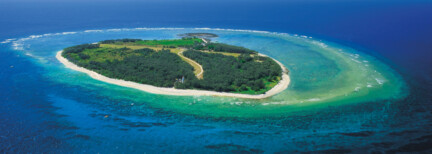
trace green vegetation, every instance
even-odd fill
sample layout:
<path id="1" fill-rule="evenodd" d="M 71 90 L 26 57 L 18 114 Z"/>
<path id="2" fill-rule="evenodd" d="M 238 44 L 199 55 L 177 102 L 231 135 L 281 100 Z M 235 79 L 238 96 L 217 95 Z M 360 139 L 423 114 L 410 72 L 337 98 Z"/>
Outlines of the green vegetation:
<path id="1" fill-rule="evenodd" d="M 257 55 L 256 51 L 241 47 L 218 43 L 204 43 L 201 39 L 195 38 L 184 38 L 173 40 L 155 40 L 123 39 L 102 41 L 97 44 L 84 44 L 64 49 L 63 56 L 77 65 L 94 71 L 111 78 L 115 78 L 162 87 L 174 87 L 178 89 L 198 89 L 239 93 L 250 94 L 262 94 L 274 87 L 281 78 L 282 71 L 279 65 L 270 58 Z M 184 77 L 184 81 L 180 80 Z"/>
<path id="2" fill-rule="evenodd" d="M 195 78 L 193 71 L 193 67 L 188 64 L 175 54 L 167 50 L 156 51 L 148 48 L 142 49 L 132 50 L 128 48 L 113 49 L 107 48 L 97 48 L 95 49 L 86 49 L 78 53 L 71 53 L 70 50 L 65 49 L 64 56 L 69 60 L 79 66 L 90 69 L 103 75 L 108 77 L 115 78 L 162 87 L 173 87 L 176 80 L 174 79 L 179 79 L 183 77 L 188 78 Z M 79 55 L 87 55 L 88 58 L 83 58 Z"/>
<path id="3" fill-rule="evenodd" d="M 218 37 L 218 35 L 210 33 L 187 33 L 183 34 L 179 34 L 178 36 L 188 38 L 209 38 Z"/>
<path id="4" fill-rule="evenodd" d="M 251 54 L 256 54 L 257 52 L 253 50 L 252 50 L 242 47 L 235 46 L 226 44 L 218 43 L 209 43 L 206 47 L 210 50 L 212 50 L 218 52 L 227 52 L 234 53 Z"/>
<path id="5" fill-rule="evenodd" d="M 148 45 L 153 46 L 160 45 L 172 47 L 172 46 L 177 47 L 183 47 L 192 46 L 196 44 L 204 42 L 200 39 L 196 38 L 185 38 L 185 39 L 167 40 L 146 40 L 138 41 L 135 43 L 142 45 Z"/>
<path id="6" fill-rule="evenodd" d="M 195 88 L 212 90 L 217 91 L 234 92 L 232 91 L 251 94 L 263 93 L 269 90 L 280 80 L 281 72 L 281 68 L 276 62 L 269 58 L 255 55 L 243 54 L 237 58 L 232 56 L 228 56 L 219 54 L 210 54 L 194 50 L 189 50 L 184 52 L 184 55 L 196 61 L 202 65 L 205 71 L 204 76 L 204 80 L 200 80 L 192 83 L 185 82 L 185 88 Z"/>
<path id="7" fill-rule="evenodd" d="M 131 39 L 123 39 L 111 40 L 107 40 L 99 42 L 101 44 L 105 44 L 124 45 L 140 45 L 158 47 L 172 48 L 181 47 L 189 47 L 200 46 L 203 42 L 201 39 L 197 38 L 181 38 L 183 39 L 163 40 L 151 40 Z"/>

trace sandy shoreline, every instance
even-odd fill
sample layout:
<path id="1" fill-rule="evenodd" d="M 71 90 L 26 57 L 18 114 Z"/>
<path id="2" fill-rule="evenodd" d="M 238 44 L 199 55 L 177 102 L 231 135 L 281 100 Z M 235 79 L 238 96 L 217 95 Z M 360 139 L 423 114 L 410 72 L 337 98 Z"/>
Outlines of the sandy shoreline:
<path id="1" fill-rule="evenodd" d="M 142 84 L 129 81 L 122 80 L 110 78 L 107 77 L 90 70 L 78 66 L 69 61 L 61 55 L 63 51 L 59 51 L 56 55 L 57 59 L 68 68 L 81 72 L 85 73 L 94 79 L 113 84 L 117 85 L 136 89 L 155 94 L 173 95 L 182 96 L 198 96 L 202 95 L 207 96 L 220 96 L 233 97 L 255 99 L 261 99 L 269 97 L 274 95 L 286 89 L 290 83 L 290 79 L 287 73 L 289 72 L 287 70 L 279 61 L 275 60 L 283 69 L 282 78 L 277 85 L 270 90 L 263 94 L 256 95 L 240 94 L 221 92 L 202 90 L 189 90 L 169 88 L 157 87 L 150 85 Z"/>

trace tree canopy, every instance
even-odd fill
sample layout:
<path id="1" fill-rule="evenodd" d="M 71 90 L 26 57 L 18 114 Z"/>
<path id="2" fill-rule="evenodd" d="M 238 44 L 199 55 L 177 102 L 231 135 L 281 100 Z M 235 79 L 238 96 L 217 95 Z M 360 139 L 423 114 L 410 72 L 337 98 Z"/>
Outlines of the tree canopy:
<path id="1" fill-rule="evenodd" d="M 102 41 L 97 44 L 86 44 L 74 46 L 64 49 L 63 56 L 77 65 L 94 71 L 110 78 L 114 78 L 162 87 L 174 87 L 180 89 L 198 89 L 239 93 L 256 94 L 264 93 L 273 87 L 280 79 L 282 72 L 281 68 L 275 61 L 268 57 L 259 56 L 256 51 L 241 47 L 218 43 L 212 43 L 204 44 L 198 41 L 194 37 L 180 40 L 151 40 L 129 39 L 108 40 Z M 184 50 L 183 55 L 199 63 L 204 69 L 203 79 L 198 79 L 194 74 L 194 68 L 182 58 L 177 55 L 179 48 L 189 48 Z M 123 44 L 124 46 L 118 48 L 114 48 L 110 46 L 101 47 L 101 44 Z M 217 53 L 238 53 L 239 56 L 233 56 Z M 194 50 L 197 48 L 206 50 Z M 211 50 L 216 52 L 205 52 Z"/>

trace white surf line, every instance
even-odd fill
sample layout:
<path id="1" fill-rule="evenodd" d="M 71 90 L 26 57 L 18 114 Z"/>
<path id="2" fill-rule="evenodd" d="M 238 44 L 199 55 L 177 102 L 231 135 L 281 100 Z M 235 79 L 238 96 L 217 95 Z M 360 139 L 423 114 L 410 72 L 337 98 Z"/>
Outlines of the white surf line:
<path id="1" fill-rule="evenodd" d="M 203 68 L 200 64 L 189 58 L 184 56 L 182 53 L 186 50 L 184 49 L 180 49 L 181 51 L 177 53 L 178 55 L 179 56 L 184 58 L 197 65 L 200 67 L 200 72 L 195 76 L 199 79 L 201 79 L 204 77 L 200 77 L 203 73 L 204 72 Z"/>
<path id="2" fill-rule="evenodd" d="M 137 83 L 129 81 L 118 79 L 109 78 L 95 72 L 82 67 L 80 67 L 69 61 L 61 55 L 63 51 L 59 51 L 56 55 L 57 59 L 68 68 L 81 72 L 88 74 L 91 78 L 108 83 L 121 86 L 126 87 L 132 88 L 155 94 L 173 95 L 180 96 L 217 96 L 232 97 L 252 99 L 261 99 L 269 97 L 281 92 L 287 88 L 290 82 L 290 78 L 289 78 L 288 74 L 284 73 L 282 74 L 282 78 L 277 85 L 270 90 L 263 94 L 255 95 L 243 94 L 239 94 L 224 92 L 220 92 L 204 90 L 192 90 L 169 88 L 157 87 L 150 85 Z M 280 68 L 286 69 L 281 63 L 275 60 L 282 67 Z"/>

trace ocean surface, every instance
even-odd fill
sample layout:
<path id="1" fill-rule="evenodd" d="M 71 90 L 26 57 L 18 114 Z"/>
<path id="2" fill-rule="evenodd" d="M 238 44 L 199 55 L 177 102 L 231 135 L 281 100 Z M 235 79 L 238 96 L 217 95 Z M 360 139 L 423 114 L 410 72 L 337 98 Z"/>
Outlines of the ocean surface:
<path id="1" fill-rule="evenodd" d="M 432 67 L 432 3 L 427 1 L 355 1 L 351 2 L 335 1 L 298 1 L 206 2 L 195 1 L 177 2 L 173 1 L 151 2 L 61 2 L 1 1 L 0 9 L 0 153 L 217 153 L 283 153 L 306 152 L 338 153 L 365 152 L 431 152 L 432 148 Z M 206 32 L 218 34 L 214 41 L 248 47 L 279 60 L 290 70 L 291 83 L 288 89 L 270 98 L 259 100 L 204 96 L 169 96 L 152 94 L 133 89 L 113 85 L 94 80 L 85 74 L 65 68 L 55 57 L 56 52 L 68 46 L 120 38 L 163 39 L 179 38 L 178 34 L 187 32 Z"/>

